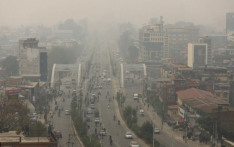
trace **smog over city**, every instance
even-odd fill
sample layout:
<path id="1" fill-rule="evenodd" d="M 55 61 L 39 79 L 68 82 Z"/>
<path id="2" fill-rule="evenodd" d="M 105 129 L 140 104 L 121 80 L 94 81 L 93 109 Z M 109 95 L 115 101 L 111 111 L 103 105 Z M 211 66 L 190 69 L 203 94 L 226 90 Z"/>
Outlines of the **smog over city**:
<path id="1" fill-rule="evenodd" d="M 234 22 L 234 0 L 92 0 L 0 0 L 0 146 L 7 147 L 25 147 L 29 146 L 52 147 L 105 147 L 109 146 L 118 147 L 216 147 L 234 147 Z"/>

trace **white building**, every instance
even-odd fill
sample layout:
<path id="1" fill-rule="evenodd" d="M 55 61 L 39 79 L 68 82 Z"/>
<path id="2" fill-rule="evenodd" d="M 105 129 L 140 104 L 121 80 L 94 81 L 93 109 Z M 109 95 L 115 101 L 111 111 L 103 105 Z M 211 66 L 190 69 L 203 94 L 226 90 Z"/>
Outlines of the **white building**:
<path id="1" fill-rule="evenodd" d="M 195 68 L 199 66 L 203 66 L 207 65 L 207 52 L 208 46 L 207 44 L 195 43 L 189 43 L 188 46 L 188 66 L 194 69 Z"/>
<path id="2" fill-rule="evenodd" d="M 19 74 L 22 75 L 34 75 L 39 76 L 41 81 L 47 81 L 47 49 L 38 47 L 38 45 L 39 41 L 35 38 L 25 38 L 19 40 Z"/>

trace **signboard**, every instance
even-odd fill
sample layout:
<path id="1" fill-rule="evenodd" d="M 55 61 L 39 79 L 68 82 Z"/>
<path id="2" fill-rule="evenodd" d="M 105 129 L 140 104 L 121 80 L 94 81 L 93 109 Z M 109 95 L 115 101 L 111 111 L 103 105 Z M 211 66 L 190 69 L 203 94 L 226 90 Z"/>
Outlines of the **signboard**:
<path id="1" fill-rule="evenodd" d="M 178 109 L 178 113 L 180 117 L 184 118 L 185 111 L 183 111 L 185 110 L 179 107 Z"/>
<path id="2" fill-rule="evenodd" d="M 6 94 L 16 94 L 21 92 L 23 90 L 21 88 L 17 88 L 17 89 L 10 90 L 6 90 Z"/>

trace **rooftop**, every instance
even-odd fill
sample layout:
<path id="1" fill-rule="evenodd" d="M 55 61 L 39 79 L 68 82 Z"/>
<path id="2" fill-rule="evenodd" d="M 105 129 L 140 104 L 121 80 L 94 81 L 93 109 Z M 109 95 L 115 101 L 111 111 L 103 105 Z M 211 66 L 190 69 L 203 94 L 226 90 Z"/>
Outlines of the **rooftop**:
<path id="1" fill-rule="evenodd" d="M 195 97 L 199 97 L 204 99 L 213 98 L 220 98 L 214 95 L 210 92 L 194 88 L 189 88 L 191 89 L 188 89 L 176 92 L 177 94 L 182 100 L 191 98 Z"/>
<path id="2" fill-rule="evenodd" d="M 49 139 L 46 137 L 25 137 L 22 133 L 18 135 L 17 135 L 15 131 L 8 131 L 10 132 L 6 132 L 0 133 L 0 142 L 20 142 L 20 136 L 21 138 L 21 142 L 24 143 L 40 142 L 49 142 Z"/>
<path id="3" fill-rule="evenodd" d="M 168 106 L 168 109 L 177 109 L 182 105 L 170 105 L 172 106 Z"/>

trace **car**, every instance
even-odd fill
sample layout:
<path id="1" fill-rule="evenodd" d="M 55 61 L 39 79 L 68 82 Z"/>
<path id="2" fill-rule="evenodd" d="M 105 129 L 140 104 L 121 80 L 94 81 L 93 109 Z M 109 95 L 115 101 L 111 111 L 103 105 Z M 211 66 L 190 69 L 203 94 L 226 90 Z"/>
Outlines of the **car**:
<path id="1" fill-rule="evenodd" d="M 131 141 L 130 143 L 130 147 L 139 147 L 139 144 L 135 141 Z"/>
<path id="2" fill-rule="evenodd" d="M 70 115 L 70 110 L 65 110 L 65 115 Z"/>
<path id="3" fill-rule="evenodd" d="M 76 95 L 76 90 L 73 90 L 72 93 L 72 95 Z"/>
<path id="4" fill-rule="evenodd" d="M 35 117 L 38 118 L 38 114 L 36 113 L 31 113 L 30 115 L 31 117 Z"/>
<path id="5" fill-rule="evenodd" d="M 158 128 L 154 128 L 154 134 L 160 134 L 160 130 Z"/>
<path id="6" fill-rule="evenodd" d="M 33 122 L 37 122 L 37 118 L 36 117 L 32 117 L 29 119 Z"/>
<path id="7" fill-rule="evenodd" d="M 107 81 L 110 82 L 111 82 L 111 78 L 108 78 Z"/>
<path id="8" fill-rule="evenodd" d="M 70 88 L 70 84 L 68 83 L 66 83 L 66 88 Z"/>
<path id="9" fill-rule="evenodd" d="M 101 76 L 101 80 L 102 79 L 105 77 Z"/>
<path id="10" fill-rule="evenodd" d="M 105 130 L 100 130 L 99 133 L 100 136 L 105 136 L 106 134 Z"/>
<path id="11" fill-rule="evenodd" d="M 62 133 L 59 131 L 53 131 L 53 132 L 55 136 L 55 137 L 60 138 L 62 138 Z"/>
<path id="12" fill-rule="evenodd" d="M 125 138 L 128 139 L 132 139 L 132 134 L 130 132 L 126 132 L 125 134 Z"/>
<path id="13" fill-rule="evenodd" d="M 99 89 L 102 89 L 102 86 L 99 86 Z"/>
<path id="14" fill-rule="evenodd" d="M 103 81 L 104 83 L 106 80 L 106 78 L 104 78 Z"/>
<path id="15" fill-rule="evenodd" d="M 94 104 L 90 104 L 90 108 L 93 109 L 95 109 L 95 105 Z"/>
<path id="16" fill-rule="evenodd" d="M 92 119 L 88 116 L 85 118 L 86 122 L 90 122 L 91 120 Z"/>
<path id="17" fill-rule="evenodd" d="M 95 121 L 95 123 L 99 123 L 99 118 L 96 118 Z"/>
<path id="18" fill-rule="evenodd" d="M 90 108 L 87 109 L 87 114 L 92 114 L 92 109 Z"/>

